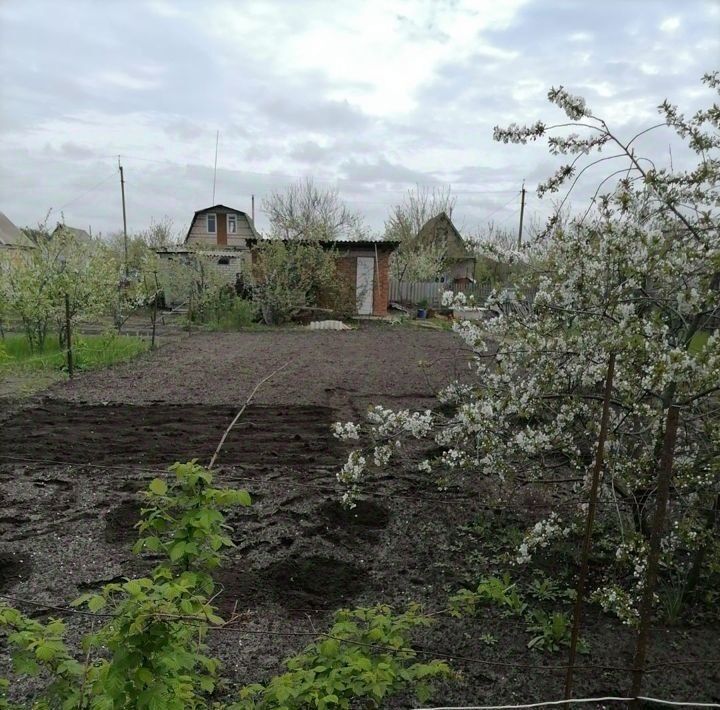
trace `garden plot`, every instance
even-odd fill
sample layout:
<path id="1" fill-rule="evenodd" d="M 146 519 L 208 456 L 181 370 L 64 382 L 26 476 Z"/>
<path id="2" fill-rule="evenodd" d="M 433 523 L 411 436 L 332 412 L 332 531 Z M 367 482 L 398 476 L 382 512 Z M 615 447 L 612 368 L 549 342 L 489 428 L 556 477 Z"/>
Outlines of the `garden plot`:
<path id="1" fill-rule="evenodd" d="M 223 590 L 217 601 L 223 614 L 239 613 L 243 621 L 238 632 L 211 635 L 212 651 L 222 659 L 225 674 L 238 684 L 265 679 L 282 669 L 282 661 L 305 645 L 309 638 L 285 634 L 325 629 L 335 608 L 384 602 L 400 607 L 415 600 L 432 610 L 444 609 L 449 594 L 495 571 L 491 562 L 498 549 L 512 544 L 512 532 L 548 514 L 556 501 L 542 493 L 518 492 L 517 503 L 527 502 L 527 513 L 504 514 L 490 505 L 494 492 L 488 480 L 468 480 L 442 491 L 416 471 L 396 467 L 375 483 L 371 495 L 350 512 L 338 505 L 341 490 L 334 476 L 347 450 L 327 433 L 330 422 L 360 417 L 369 403 L 412 408 L 434 407 L 433 390 L 468 371 L 459 341 L 448 333 L 373 326 L 350 332 L 280 332 L 198 335 L 109 371 L 90 373 L 53 388 L 4 420 L 0 438 L 0 594 L 60 605 L 109 581 L 146 572 L 151 563 L 131 554 L 145 486 L 173 461 L 196 457 L 206 464 L 225 429 L 256 383 L 286 362 L 291 363 L 263 386 L 229 437 L 217 465 L 217 484 L 250 490 L 254 505 L 229 514 L 235 546 L 217 577 Z M 416 637 L 419 649 L 475 660 L 453 660 L 463 679 L 443 686 L 438 699 L 450 704 L 509 702 L 518 697 L 561 697 L 563 670 L 529 670 L 525 666 L 562 666 L 565 656 L 527 651 L 528 634 L 517 621 L 490 607 L 480 618 L 456 620 L 445 617 Z M 591 608 L 582 629 L 591 649 L 592 671 L 578 671 L 578 693 L 605 694 L 625 689 L 626 674 L 594 667 L 631 664 L 633 632 Z M 674 659 L 700 660 L 714 652 L 717 628 L 663 628 L 664 642 L 653 645 L 651 664 Z M 705 698 L 720 693 L 720 676 L 714 667 L 687 665 L 677 672 L 649 675 L 648 688 L 668 697 L 690 697 L 696 688 L 706 688 Z M 89 621 L 82 616 L 69 618 L 74 630 L 89 630 Z M 400 698 L 386 707 L 411 707 L 410 698 Z"/>

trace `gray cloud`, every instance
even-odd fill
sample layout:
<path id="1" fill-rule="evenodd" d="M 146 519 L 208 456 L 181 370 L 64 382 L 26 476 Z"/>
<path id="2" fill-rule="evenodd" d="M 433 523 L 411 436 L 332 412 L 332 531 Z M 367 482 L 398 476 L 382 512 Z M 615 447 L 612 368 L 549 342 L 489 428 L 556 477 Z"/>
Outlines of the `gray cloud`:
<path id="1" fill-rule="evenodd" d="M 710 100 L 698 90 L 700 75 L 720 64 L 720 13 L 715 2 L 687 1 L 580 3 L 568 0 L 531 0 L 497 20 L 488 20 L 497 5 L 476 0 L 419 1 L 411 18 L 401 4 L 369 3 L 363 16 L 344 4 L 273 2 L 238 7 L 219 2 L 172 2 L 95 3 L 90 0 L 10 0 L 0 5 L 0 208 L 19 224 L 36 223 L 50 206 L 65 212 L 68 222 L 108 232 L 121 228 L 116 155 L 122 153 L 128 182 L 128 216 L 133 230 L 143 228 L 153 216 L 170 215 L 180 226 L 210 201 L 216 130 L 221 131 L 216 199 L 248 210 L 251 193 L 260 205 L 263 196 L 305 174 L 334 187 L 379 230 L 390 207 L 414 184 L 456 184 L 458 221 L 473 229 L 490 218 L 513 224 L 517 207 L 511 198 L 525 178 L 530 188 L 560 164 L 541 146 L 506 146 L 492 143 L 492 125 L 563 117 L 545 98 L 548 86 L 560 84 L 586 96 L 591 107 L 611 119 L 626 138 L 653 119 L 656 105 L 667 96 L 690 112 Z M 657 161 L 668 161 L 670 145 L 676 166 L 688 163 L 688 152 L 664 130 L 644 136 L 638 146 Z M 549 204 L 530 197 L 529 216 L 546 214 Z M 576 195 L 579 201 L 590 193 L 592 181 Z"/>
<path id="2" fill-rule="evenodd" d="M 437 179 L 429 173 L 413 170 L 402 165 L 392 163 L 383 158 L 370 162 L 361 162 L 353 160 L 343 162 L 339 167 L 342 178 L 353 182 L 402 184 L 412 185 L 417 184 L 437 184 Z"/>

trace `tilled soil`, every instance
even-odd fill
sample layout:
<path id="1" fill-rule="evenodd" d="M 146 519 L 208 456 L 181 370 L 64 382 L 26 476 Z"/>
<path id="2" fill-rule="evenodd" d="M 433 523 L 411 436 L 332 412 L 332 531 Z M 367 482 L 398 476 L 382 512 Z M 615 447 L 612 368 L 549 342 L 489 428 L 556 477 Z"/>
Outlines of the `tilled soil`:
<path id="1" fill-rule="evenodd" d="M 442 492 L 419 474 L 399 466 L 376 478 L 367 491 L 371 494 L 350 512 L 341 507 L 335 474 L 347 451 L 327 433 L 331 421 L 358 418 L 370 403 L 413 408 L 434 406 L 433 390 L 469 371 L 458 340 L 450 334 L 395 327 L 369 326 L 350 332 L 277 331 L 193 336 L 119 368 L 80 376 L 7 414 L 0 433 L 0 595 L 60 605 L 111 580 L 144 573 L 152 563 L 131 554 L 144 487 L 175 460 L 209 460 L 223 432 L 256 383 L 285 362 L 292 363 L 263 386 L 228 438 L 216 466 L 217 484 L 248 489 L 254 505 L 233 511 L 228 518 L 235 546 L 217 577 L 223 591 L 216 601 L 224 614 L 241 614 L 238 631 L 212 634 L 211 643 L 233 685 L 262 680 L 282 670 L 282 661 L 307 644 L 315 631 L 326 629 L 335 608 L 386 602 L 398 607 L 415 600 L 436 611 L 446 606 L 448 594 L 488 573 L 487 540 L 462 531 L 490 514 L 485 503 L 492 494 L 487 480 L 467 479 Z M 489 607 L 479 618 L 458 620 L 440 616 L 436 625 L 416 635 L 416 646 L 431 657 L 449 655 L 462 678 L 444 685 L 435 699 L 450 705 L 526 702 L 562 697 L 565 653 L 528 652 L 525 625 Z M 684 662 L 647 675 L 646 693 L 662 697 L 711 700 L 720 699 L 720 666 L 698 663 L 717 654 L 718 627 L 707 625 L 700 628 L 676 627 L 654 633 L 649 663 Z M 612 669 L 631 666 L 634 633 L 591 607 L 587 609 L 582 633 L 592 649 L 576 676 L 576 695 L 618 695 L 628 690 L 629 673 Z M 531 523 L 552 509 L 552 500 L 533 500 L 532 511 L 517 524 Z M 89 628 L 85 617 L 70 617 L 72 637 Z M 387 708 L 415 707 L 407 696 L 385 704 Z M 15 686 L 15 697 L 28 695 L 30 685 Z M 25 610 L 41 617 L 44 611 L 16 601 Z"/>
<path id="2" fill-rule="evenodd" d="M 49 400 L 23 410 L 5 424 L 0 432 L 0 462 L 18 460 L 54 463 L 84 463 L 100 465 L 164 465 L 171 460 L 210 459 L 226 429 L 236 414 L 237 407 L 168 404 L 134 405 L 113 403 L 95 405 Z M 303 466 L 335 463 L 342 448 L 330 432 L 333 412 L 329 407 L 307 405 L 279 407 L 250 405 L 228 435 L 217 459 L 217 463 L 240 464 L 279 464 Z"/>

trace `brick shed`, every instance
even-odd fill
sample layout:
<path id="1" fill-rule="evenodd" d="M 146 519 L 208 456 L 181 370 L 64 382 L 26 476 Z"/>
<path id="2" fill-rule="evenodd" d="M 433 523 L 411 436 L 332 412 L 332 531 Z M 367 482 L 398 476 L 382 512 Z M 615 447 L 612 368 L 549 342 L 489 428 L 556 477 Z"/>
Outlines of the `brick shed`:
<path id="1" fill-rule="evenodd" d="M 337 253 L 337 266 L 339 274 L 345 279 L 349 287 L 355 287 L 357 310 L 357 314 L 364 315 L 383 316 L 387 314 L 389 303 L 389 265 L 390 255 L 398 247 L 398 242 L 374 241 L 334 241 L 323 244 L 335 248 Z"/>
<path id="2" fill-rule="evenodd" d="M 389 268 L 390 255 L 399 246 L 399 242 L 374 240 L 330 240 L 318 242 L 326 249 L 334 251 L 336 255 L 338 275 L 345 283 L 350 293 L 355 293 L 356 313 L 362 315 L 383 316 L 387 315 L 389 304 L 389 285 L 390 281 Z M 259 240 L 247 240 L 251 251 Z"/>

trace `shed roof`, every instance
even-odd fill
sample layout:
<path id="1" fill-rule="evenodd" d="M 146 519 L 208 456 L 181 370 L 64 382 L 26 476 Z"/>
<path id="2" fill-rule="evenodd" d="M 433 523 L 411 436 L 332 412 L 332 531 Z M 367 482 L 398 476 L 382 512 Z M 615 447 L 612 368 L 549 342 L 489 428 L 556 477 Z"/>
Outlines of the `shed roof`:
<path id="1" fill-rule="evenodd" d="M 443 211 L 438 214 L 427 221 L 420 230 L 418 234 L 418 239 L 421 244 L 429 245 L 434 243 L 440 234 L 446 235 L 447 239 L 447 257 L 452 260 L 457 260 L 474 259 L 475 255 L 469 250 L 465 241 L 462 237 L 449 216 Z"/>
<path id="2" fill-rule="evenodd" d="M 326 240 L 319 240 L 318 243 L 325 247 L 339 246 L 359 248 L 373 248 L 378 247 L 393 251 L 399 246 L 400 242 L 396 241 L 379 239 L 344 239 Z M 259 243 L 275 241 L 305 243 L 313 243 L 313 240 L 291 239 L 277 239 L 264 237 L 260 237 L 256 239 L 248 240 L 248 246 L 251 247 Z"/>
<path id="3" fill-rule="evenodd" d="M 32 242 L 4 213 L 0 212 L 0 246 L 23 248 L 29 248 L 34 246 Z"/>
<path id="4" fill-rule="evenodd" d="M 79 243 L 89 243 L 92 241 L 92 237 L 87 230 L 79 228 L 71 227 L 62 223 L 58 223 L 52 234 L 52 237 L 61 230 L 72 235 Z"/>

